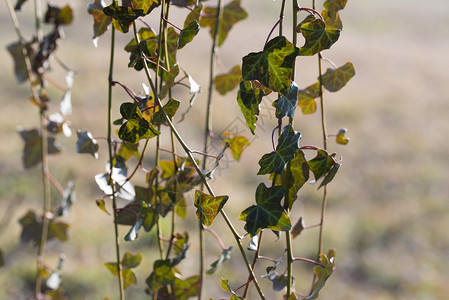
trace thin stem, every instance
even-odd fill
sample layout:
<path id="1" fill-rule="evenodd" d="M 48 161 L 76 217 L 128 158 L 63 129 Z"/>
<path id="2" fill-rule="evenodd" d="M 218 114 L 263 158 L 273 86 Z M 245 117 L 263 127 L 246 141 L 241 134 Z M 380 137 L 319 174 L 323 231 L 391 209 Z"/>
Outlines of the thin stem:
<path id="1" fill-rule="evenodd" d="M 207 231 L 214 236 L 222 250 L 226 250 L 227 248 L 224 244 L 223 242 L 217 233 L 212 229 L 208 227 L 203 226 L 203 230 Z"/>
<path id="2" fill-rule="evenodd" d="M 113 157 L 112 124 L 112 90 L 114 58 L 115 42 L 115 29 L 111 27 L 111 39 L 110 60 L 108 80 L 108 134 L 107 136 L 108 146 L 110 169 L 109 179 L 112 192 L 112 201 L 114 221 L 115 246 L 116 250 L 116 258 L 118 277 L 119 286 L 120 292 L 120 299 L 123 300 L 125 299 L 124 293 L 123 276 L 121 268 L 120 257 L 119 232 L 118 234 L 117 208 L 115 186 L 115 184 L 112 178 L 113 167 L 112 165 Z"/>
<path id="3" fill-rule="evenodd" d="M 258 240 L 258 244 L 256 252 L 251 266 L 253 270 L 254 270 L 256 263 L 259 257 L 260 252 L 261 244 L 263 233 L 263 231 L 262 230 L 259 234 Z M 246 286 L 243 294 L 243 298 L 246 298 L 248 293 L 250 284 L 253 278 L 249 275 L 247 284 Z"/>
<path id="4" fill-rule="evenodd" d="M 300 257 L 297 257 L 293 258 L 293 261 L 302 261 L 312 263 L 312 264 L 320 266 L 324 268 L 325 266 L 318 262 L 310 259 Z"/>

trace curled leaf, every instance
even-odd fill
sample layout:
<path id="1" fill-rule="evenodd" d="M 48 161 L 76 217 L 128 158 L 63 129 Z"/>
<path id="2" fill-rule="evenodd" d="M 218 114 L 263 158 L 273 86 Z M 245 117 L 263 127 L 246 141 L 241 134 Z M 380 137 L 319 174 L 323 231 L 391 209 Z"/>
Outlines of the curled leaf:
<path id="1" fill-rule="evenodd" d="M 347 132 L 347 129 L 345 128 L 341 128 L 338 132 L 336 136 L 336 141 L 338 144 L 347 145 L 350 139 L 345 136 Z"/>

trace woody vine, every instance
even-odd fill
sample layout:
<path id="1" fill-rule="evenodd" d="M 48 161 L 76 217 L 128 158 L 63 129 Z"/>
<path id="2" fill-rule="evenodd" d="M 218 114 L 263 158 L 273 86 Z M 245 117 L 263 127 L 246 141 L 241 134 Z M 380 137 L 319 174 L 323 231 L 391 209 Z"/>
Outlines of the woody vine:
<path id="1" fill-rule="evenodd" d="M 273 289 L 288 299 L 316 299 L 335 268 L 335 250 L 322 247 L 328 187 L 342 165 L 336 153 L 330 152 L 331 142 L 347 145 L 346 129 L 335 130 L 330 135 L 326 126 L 325 93 L 339 91 L 356 74 L 350 62 L 339 67 L 322 53 L 338 41 L 343 27 L 339 12 L 346 7 L 346 0 L 326 0 L 320 10 L 315 1 L 281 0 L 279 15 L 273 15 L 272 31 L 260 35 L 261 41 L 266 41 L 263 48 L 243 56 L 242 63 L 221 74 L 214 69 L 217 63 L 223 64 L 218 50 L 237 23 L 248 17 L 241 0 L 211 2 L 195 0 L 131 0 L 106 4 L 98 0 L 88 6 L 88 13 L 92 15 L 95 41 L 106 33 L 110 35 L 109 73 L 104 75 L 108 82 L 108 119 L 105 132 L 107 147 L 106 171 L 94 177 L 103 194 L 95 201 L 102 211 L 111 215 L 115 249 L 115 259 L 104 264 L 117 279 L 117 293 L 121 299 L 126 299 L 126 289 L 137 282 L 133 269 L 139 266 L 144 254 L 121 253 L 121 242 L 133 242 L 141 235 L 155 230 L 158 256 L 145 282 L 146 292 L 155 299 L 213 298 L 204 282 L 230 257 L 233 246 L 226 247 L 214 228 L 214 219 L 223 218 L 244 262 L 245 279 L 223 278 L 217 284 L 233 299 L 266 298 L 265 281 L 271 281 Z M 44 212 L 39 215 L 31 211 L 21 219 L 23 242 L 34 241 L 38 246 L 35 298 L 41 298 L 44 294 L 52 299 L 64 293 L 58 275 L 62 267 L 52 268 L 45 263 L 45 244 L 48 239 L 55 238 L 66 241 L 67 224 L 55 221 L 73 202 L 73 185 L 65 191 L 49 171 L 47 155 L 57 152 L 55 137 L 58 133 L 68 132 L 67 105 L 73 74 L 66 66 L 68 77 L 59 115 L 48 115 L 45 87 L 49 79 L 47 66 L 56 48 L 60 28 L 71 23 L 72 14 L 69 6 L 59 7 L 48 5 L 44 20 L 40 14 L 40 0 L 35 0 L 36 18 L 36 37 L 29 41 L 24 40 L 10 0 L 6 1 L 20 42 L 8 46 L 16 65 L 16 76 L 19 82 L 29 81 L 34 104 L 40 109 L 41 125 L 39 130 L 19 131 L 25 141 L 24 162 L 25 169 L 41 163 L 44 189 Z M 223 95 L 234 97 L 251 134 L 256 134 L 261 102 L 273 97 L 277 125 L 272 130 L 272 139 L 266 142 L 268 153 L 260 155 L 258 175 L 266 176 L 255 191 L 255 203 L 243 209 L 239 216 L 229 216 L 225 210 L 231 196 L 214 194 L 211 180 L 226 150 L 237 160 L 250 145 L 250 137 L 225 133 L 219 137 L 214 135 L 212 118 L 214 90 Z M 188 122 L 190 111 L 201 88 L 176 57 L 179 50 L 194 40 L 200 30 L 209 29 L 211 39 L 203 150 L 194 150 L 176 128 L 180 122 Z M 314 183 L 322 193 L 320 222 L 313 226 L 304 226 L 303 217 L 296 214 L 294 204 L 306 182 Z M 142 73 L 143 91 L 133 91 L 124 77 L 114 73 L 117 34 L 129 35 L 129 43 L 123 46 L 129 56 L 128 67 Z M 316 113 L 321 115 L 322 145 L 302 145 L 301 136 L 307 134 L 307 128 L 295 130 L 294 117 Z M 317 56 L 317 83 L 304 87 L 295 82 L 295 74 L 301 67 L 297 58 L 302 56 Z M 294 255 L 302 230 L 319 230 L 316 257 L 298 257 Z M 76 151 L 99 158 L 99 142 L 87 128 L 77 130 Z M 271 258 L 263 255 L 264 235 L 273 233 L 283 240 L 285 251 L 280 258 Z M 180 234 L 176 219 L 195 218 L 187 212 L 186 197 L 193 191 L 198 229 Z M 295 286 L 295 264 L 311 265 L 311 286 L 309 291 L 296 291 Z M 211 250 L 204 243 L 204 234 L 212 234 L 223 253 L 205 272 L 205 259 Z M 113 116 L 113 91 L 116 87 L 125 90 L 130 99 L 120 104 L 120 116 Z M 185 259 L 198 260 L 197 276 L 184 277 L 178 265 Z M 50 183 L 56 186 L 61 195 L 62 203 L 58 209 L 49 206 Z M 217 155 L 210 154 L 209 144 L 215 139 L 222 139 L 223 150 Z M 43 20 L 54 25 L 54 30 L 44 37 L 39 26 Z M 169 16 L 172 9 L 185 10 L 185 20 L 174 19 Z M 175 99 L 173 89 L 177 86 L 187 87 L 181 100 Z M 160 21 L 156 30 L 145 21 L 150 15 Z M 133 186 L 132 181 L 139 176 L 145 177 L 146 186 Z M 199 254 L 188 252 L 192 239 L 199 244 Z M 238 233 L 235 222 L 244 222 L 244 233 Z M 261 261 L 270 262 L 264 273 L 259 273 Z M 189 101 L 189 108 L 184 112 L 179 110 L 182 101 Z M 150 167 L 143 164 L 150 151 L 153 159 Z M 161 224 L 163 218 L 171 218 L 168 230 Z M 126 228 L 127 234 L 121 241 L 119 227 Z M 286 26 L 291 26 L 292 37 L 284 36 Z M 283 20 L 286 14 L 292 14 L 292 25 Z M 19 10 L 25 1 L 19 1 L 14 9 Z M 168 141 L 170 149 L 161 148 L 161 144 Z M 132 166 L 131 157 L 137 158 L 138 163 Z M 331 66 L 324 72 L 323 64 Z"/>

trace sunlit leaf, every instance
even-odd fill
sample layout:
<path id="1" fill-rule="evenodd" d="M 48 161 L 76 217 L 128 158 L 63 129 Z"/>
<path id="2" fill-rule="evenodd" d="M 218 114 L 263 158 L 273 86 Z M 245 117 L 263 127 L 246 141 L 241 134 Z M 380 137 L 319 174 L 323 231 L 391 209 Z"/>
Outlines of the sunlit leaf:
<path id="1" fill-rule="evenodd" d="M 253 134 L 255 133 L 256 125 L 260 111 L 260 105 L 262 98 L 264 95 L 263 91 L 259 88 L 254 88 L 252 82 L 248 81 L 242 81 L 240 84 L 240 88 L 238 92 L 237 101 L 246 122 L 246 124 L 250 129 Z"/>
<path id="2" fill-rule="evenodd" d="M 300 218 L 296 224 L 294 226 L 291 232 L 292 238 L 294 238 L 298 236 L 305 228 L 304 220 L 301 216 Z"/>
<path id="3" fill-rule="evenodd" d="M 337 18 L 338 11 L 344 9 L 346 5 L 347 1 L 348 0 L 327 0 L 323 3 L 323 7 L 325 8 L 326 13 L 332 22 Z"/>
<path id="4" fill-rule="evenodd" d="M 274 186 L 267 188 L 264 183 L 260 183 L 256 191 L 256 204 L 249 207 L 242 212 L 239 217 L 239 220 L 246 221 L 245 227 L 244 227 L 251 237 L 257 235 L 262 229 L 267 228 L 279 231 L 286 231 L 291 229 L 291 223 L 289 217 L 283 208 L 280 203 L 285 193 L 285 190 L 283 186 Z"/>
<path id="5" fill-rule="evenodd" d="M 7 45 L 7 49 L 8 51 L 11 55 L 14 61 L 14 70 L 16 79 L 18 83 L 26 82 L 24 81 L 28 80 L 28 72 L 27 67 L 23 53 L 22 49 L 22 45 L 20 42 L 17 42 Z M 24 45 L 26 48 L 26 50 L 29 56 L 33 56 L 33 48 L 32 50 L 31 44 L 27 43 Z"/>
<path id="6" fill-rule="evenodd" d="M 283 132 L 279 138 L 278 144 L 275 151 L 264 155 L 259 161 L 260 168 L 257 174 L 260 175 L 273 173 L 282 174 L 285 172 L 285 168 L 287 164 L 295 155 L 296 150 L 299 149 L 299 141 L 301 137 L 301 133 L 294 131 L 292 126 L 290 124 L 284 127 Z"/>
<path id="7" fill-rule="evenodd" d="M 249 146 L 250 146 L 250 143 L 246 137 L 242 135 L 235 135 L 235 136 L 231 138 L 227 138 L 223 143 L 228 142 L 230 146 L 228 147 L 231 151 L 233 158 L 237 161 L 239 161 L 244 149 Z"/>
<path id="8" fill-rule="evenodd" d="M 211 264 L 210 269 L 206 271 L 206 274 L 210 274 L 208 275 L 215 273 L 215 272 L 220 265 L 225 261 L 230 259 L 231 258 L 230 253 L 233 247 L 231 245 L 229 248 L 225 249 L 223 249 L 222 253 L 219 259 L 215 261 Z"/>
<path id="9" fill-rule="evenodd" d="M 112 23 L 114 28 L 124 33 L 127 33 L 132 22 L 142 15 L 144 15 L 144 11 L 141 9 L 133 9 L 129 7 L 122 6 L 118 6 L 117 1 L 113 1 L 112 5 L 102 8 L 105 15 L 112 17 Z M 147 1 L 149 0 L 144 0 Z"/>
<path id="10" fill-rule="evenodd" d="M 326 25 L 326 28 L 332 28 L 340 30 L 344 29 L 343 28 L 343 23 L 340 17 L 340 15 L 338 11 L 335 17 L 336 18 L 331 19 L 327 10 L 325 10 L 322 12 L 322 16 Z"/>
<path id="11" fill-rule="evenodd" d="M 207 226 L 211 225 L 214 219 L 223 207 L 227 201 L 229 197 L 227 196 L 220 196 L 214 197 L 210 195 L 204 193 L 199 190 L 195 191 L 195 202 L 194 204 L 197 209 L 196 214 L 201 223 Z"/>
<path id="12" fill-rule="evenodd" d="M 140 154 L 138 150 L 138 144 L 136 144 L 128 142 L 125 142 L 121 144 L 117 152 L 117 155 L 123 157 L 124 160 L 126 161 L 133 156 L 134 156 L 138 159 L 140 159 Z"/>
<path id="13" fill-rule="evenodd" d="M 86 131 L 77 130 L 77 133 L 78 139 L 76 143 L 76 152 L 79 153 L 88 153 L 92 155 L 96 160 L 98 157 L 98 152 L 99 146 L 97 141 L 95 140 L 90 132 Z"/>
<path id="14" fill-rule="evenodd" d="M 161 2 L 161 0 L 131 0 L 132 7 L 135 9 L 139 9 L 143 11 L 143 16 L 151 13 L 152 10 L 157 7 L 160 6 Z"/>
<path id="15" fill-rule="evenodd" d="M 335 154 L 331 155 L 328 154 L 328 152 L 322 149 L 318 149 L 317 154 L 313 159 L 308 161 L 308 166 L 309 164 L 310 169 L 314 175 L 315 179 L 315 181 L 317 181 L 326 174 L 327 174 L 332 167 L 337 164 L 334 159 Z"/>
<path id="16" fill-rule="evenodd" d="M 128 269 L 124 269 L 122 270 L 123 284 L 123 288 L 125 289 L 129 288 L 132 284 L 137 284 L 137 278 L 135 274 L 132 270 Z"/>
<path id="17" fill-rule="evenodd" d="M 336 136 L 336 142 L 339 144 L 345 145 L 348 144 L 350 139 L 347 136 L 346 138 L 347 129 L 345 128 L 341 128 L 338 132 Z"/>
<path id="18" fill-rule="evenodd" d="M 94 20 L 93 30 L 94 32 L 93 39 L 95 39 L 103 34 L 107 31 L 107 28 L 112 21 L 112 17 L 111 17 L 107 15 L 103 12 L 103 8 L 105 7 L 104 1 L 102 0 L 95 0 L 93 4 L 88 4 L 88 13 L 91 14 Z"/>
<path id="19" fill-rule="evenodd" d="M 227 92 L 231 91 L 236 87 L 238 86 L 241 80 L 242 74 L 241 70 L 240 65 L 237 65 L 232 68 L 230 72 L 225 74 L 215 76 L 214 83 L 216 89 L 221 95 L 225 95 Z"/>
<path id="20" fill-rule="evenodd" d="M 324 22 L 320 19 L 316 19 L 310 22 L 300 24 L 297 29 L 298 33 L 300 31 L 306 40 L 304 46 L 299 49 L 299 55 L 306 56 L 311 56 L 322 51 L 331 47 L 338 39 L 340 35 L 341 30 L 333 27 L 327 28 Z"/>
<path id="21" fill-rule="evenodd" d="M 44 17 L 44 22 L 53 24 L 58 25 L 68 25 L 72 23 L 73 19 L 73 12 L 70 6 L 68 5 L 65 6 L 61 8 L 48 4 L 47 6 L 47 10 Z"/>
<path id="22" fill-rule="evenodd" d="M 352 63 L 349 62 L 344 65 L 336 69 L 327 69 L 326 73 L 321 76 L 322 83 L 325 88 L 330 92 L 334 92 L 338 91 L 345 86 L 350 79 L 355 75 L 355 70 Z"/>
<path id="23" fill-rule="evenodd" d="M 104 264 L 107 269 L 115 276 L 118 276 L 117 263 L 113 262 L 109 263 L 106 263 Z"/>
<path id="24" fill-rule="evenodd" d="M 179 101 L 172 98 L 170 98 L 170 100 L 163 107 L 169 118 L 172 118 L 176 113 L 180 105 Z M 155 127 L 156 126 L 167 123 L 166 122 L 165 115 L 163 114 L 162 110 L 160 110 L 153 114 L 152 123 Z"/>
<path id="25" fill-rule="evenodd" d="M 195 36 L 196 36 L 200 29 L 199 25 L 197 21 L 192 21 L 188 26 L 181 30 L 180 34 L 177 41 L 177 47 L 178 49 L 182 49 L 186 44 L 192 41 Z"/>
<path id="26" fill-rule="evenodd" d="M 234 0 L 228 4 L 223 7 L 222 14 L 219 27 L 218 36 L 218 46 L 221 46 L 225 40 L 229 32 L 236 23 L 248 17 L 246 11 L 240 6 L 241 0 Z M 202 16 L 200 20 L 200 27 L 210 27 L 210 34 L 213 38 L 216 30 L 217 8 L 213 7 L 204 7 Z"/>
<path id="27" fill-rule="evenodd" d="M 156 260 L 153 266 L 153 270 L 149 277 L 147 278 L 146 283 L 150 291 L 154 292 L 160 288 L 169 284 L 173 284 L 175 280 L 175 276 L 174 271 L 171 265 L 171 260 Z"/>
<path id="28" fill-rule="evenodd" d="M 140 263 L 142 259 L 142 254 L 139 253 L 139 254 L 134 255 L 128 252 L 126 252 L 123 256 L 121 263 L 122 264 L 122 268 L 127 268 L 129 269 L 137 267 Z"/>
<path id="29" fill-rule="evenodd" d="M 200 284 L 200 279 L 199 275 L 194 275 L 185 279 L 184 280 L 178 277 L 176 277 L 174 281 L 173 288 L 174 298 L 177 300 L 184 300 L 191 299 L 191 297 L 193 297 L 198 296 L 199 292 Z"/>
<path id="30" fill-rule="evenodd" d="M 269 41 L 261 52 L 247 54 L 243 59 L 242 70 L 243 80 L 258 80 L 265 86 L 276 92 L 286 95 L 290 89 L 291 83 L 292 69 L 295 59 L 298 54 L 299 49 L 292 44 L 283 36 L 278 36 Z"/>
<path id="31" fill-rule="evenodd" d="M 311 85 L 304 89 L 298 91 L 298 104 L 304 114 L 311 114 L 315 112 L 316 110 L 316 105 L 315 98 L 316 98 L 320 96 L 320 86 L 319 82 L 316 83 Z"/>
<path id="32" fill-rule="evenodd" d="M 187 16 L 184 22 L 184 28 L 188 26 L 192 21 L 196 21 L 199 22 L 200 20 L 201 11 L 203 7 L 202 2 L 199 2 L 199 5 L 192 10 Z M 190 0 L 193 1 L 197 1 L 195 0 Z M 172 0 L 172 4 L 173 2 L 173 0 Z M 183 1 L 185 0 L 180 0 Z M 185 2 L 187 2 L 186 0 Z"/>
<path id="33" fill-rule="evenodd" d="M 46 286 L 51 289 L 53 290 L 57 290 L 59 288 L 60 284 L 62 281 L 60 276 L 59 275 L 59 271 L 55 271 L 49 276 L 46 282 Z"/>
<path id="34" fill-rule="evenodd" d="M 103 211 L 109 215 L 111 214 L 106 210 L 105 204 L 105 201 L 102 199 L 97 199 L 96 202 L 97 206 Z"/>
<path id="35" fill-rule="evenodd" d="M 277 108 L 276 109 L 276 118 L 280 119 L 286 116 L 293 118 L 297 106 L 298 100 L 298 91 L 299 89 L 296 83 L 292 81 L 289 92 L 284 96 L 281 97 L 277 100 L 273 102 L 273 107 Z"/>
<path id="36" fill-rule="evenodd" d="M 18 127 L 18 131 L 25 143 L 24 150 L 22 156 L 23 163 L 25 168 L 30 168 L 38 164 L 42 161 L 42 138 L 40 132 L 36 129 L 26 130 Z M 53 137 L 49 136 L 47 139 L 48 145 L 48 154 L 54 154 L 60 152 L 60 148 Z"/>
<path id="37" fill-rule="evenodd" d="M 229 281 L 228 279 L 221 279 L 221 284 L 222 289 L 228 292 L 232 293 L 230 300 L 245 300 L 245 298 L 238 296 L 235 292 L 230 286 Z"/>
<path id="38" fill-rule="evenodd" d="M 139 109 L 135 103 L 126 102 L 128 103 L 123 103 L 120 107 L 120 112 L 123 118 L 127 120 L 120 128 L 118 134 L 121 139 L 128 142 L 135 143 L 142 139 L 149 139 L 161 133 L 155 129 L 152 124 L 142 117 L 142 115 Z"/>
<path id="39" fill-rule="evenodd" d="M 315 266 L 314 271 L 316 279 L 313 285 L 311 293 L 304 299 L 316 299 L 318 296 L 320 291 L 324 286 L 327 280 L 332 274 L 335 267 L 335 250 L 330 249 L 327 254 L 320 254 L 320 263 L 325 267 L 319 266 Z"/>
<path id="40" fill-rule="evenodd" d="M 115 184 L 116 196 L 121 198 L 125 200 L 133 201 L 135 198 L 135 193 L 134 186 L 127 179 L 127 170 L 124 168 L 118 168 L 114 167 L 112 174 L 112 179 Z M 109 180 L 109 173 L 103 173 L 95 175 L 95 180 L 98 186 L 106 195 L 111 196 L 112 194 L 112 189 Z"/>

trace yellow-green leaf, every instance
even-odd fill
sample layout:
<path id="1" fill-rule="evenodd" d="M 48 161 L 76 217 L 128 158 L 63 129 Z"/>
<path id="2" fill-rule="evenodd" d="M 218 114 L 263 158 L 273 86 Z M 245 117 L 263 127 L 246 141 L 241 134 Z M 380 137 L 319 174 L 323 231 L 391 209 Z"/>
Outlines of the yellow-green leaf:
<path id="1" fill-rule="evenodd" d="M 199 190 L 195 191 L 195 202 L 194 204 L 197 209 L 196 214 L 199 220 L 206 226 L 211 225 L 214 219 L 223 207 L 227 201 L 229 197 L 227 196 L 220 196 L 214 197 L 210 195 L 204 193 Z"/>
<path id="2" fill-rule="evenodd" d="M 334 92 L 338 91 L 345 86 L 350 79 L 355 75 L 355 71 L 354 67 L 352 63 L 349 62 L 344 65 L 336 69 L 327 69 L 326 73 L 321 76 L 322 83 L 325 88 L 330 92 Z"/>

